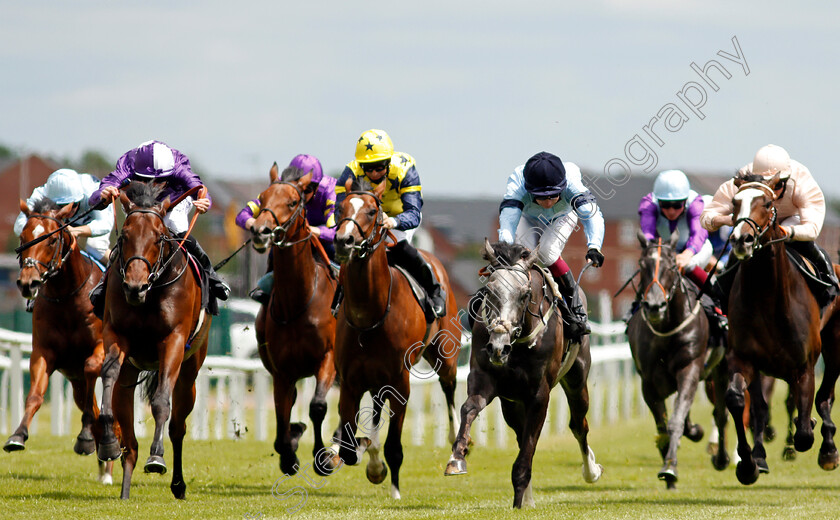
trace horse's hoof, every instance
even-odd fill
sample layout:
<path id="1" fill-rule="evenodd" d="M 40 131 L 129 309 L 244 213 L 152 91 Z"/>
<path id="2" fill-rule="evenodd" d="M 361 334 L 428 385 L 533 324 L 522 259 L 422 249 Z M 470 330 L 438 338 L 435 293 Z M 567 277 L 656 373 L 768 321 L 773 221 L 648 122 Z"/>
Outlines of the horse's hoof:
<path id="1" fill-rule="evenodd" d="M 380 484 L 384 481 L 387 476 L 388 472 L 387 467 L 385 463 L 381 463 L 381 469 L 377 472 L 371 468 L 370 463 L 366 468 L 366 475 L 368 480 L 373 484 Z"/>
<path id="2" fill-rule="evenodd" d="M 678 480 L 676 468 L 671 467 L 661 470 L 657 475 L 659 479 L 664 481 L 669 484 L 676 483 Z"/>
<path id="3" fill-rule="evenodd" d="M 794 447 L 797 452 L 804 452 L 809 450 L 813 446 L 814 442 L 814 435 L 812 431 L 808 434 L 798 430 L 794 436 Z"/>
<path id="4" fill-rule="evenodd" d="M 711 459 L 713 467 L 718 471 L 722 471 L 726 469 L 729 465 L 730 461 L 730 457 L 724 452 L 720 452 L 714 455 L 713 455 Z"/>
<path id="5" fill-rule="evenodd" d="M 319 476 L 331 476 L 335 469 L 332 465 L 332 461 L 331 459 L 326 462 L 326 464 L 320 464 L 317 456 L 313 462 L 313 471 Z"/>
<path id="6" fill-rule="evenodd" d="M 741 484 L 750 485 L 756 482 L 759 475 L 759 471 L 758 467 L 754 462 L 750 463 L 742 459 L 736 466 L 736 477 Z"/>
<path id="7" fill-rule="evenodd" d="M 21 437 L 13 436 L 8 439 L 3 448 L 5 451 L 9 453 L 17 451 L 21 451 L 25 450 L 25 442 Z"/>
<path id="8" fill-rule="evenodd" d="M 769 442 L 773 441 L 776 437 L 776 430 L 773 426 L 769 425 L 767 425 L 764 431 L 764 438 L 765 442 Z"/>
<path id="9" fill-rule="evenodd" d="M 691 426 L 688 430 L 684 432 L 684 436 L 690 440 L 694 442 L 699 442 L 704 437 L 704 432 L 703 428 L 699 425 L 696 424 Z"/>
<path id="10" fill-rule="evenodd" d="M 782 454 L 783 460 L 788 461 L 794 461 L 797 456 L 796 451 L 792 445 L 786 445 L 783 450 Z"/>
<path id="11" fill-rule="evenodd" d="M 836 469 L 840 460 L 840 458 L 836 449 L 831 450 L 831 451 L 824 453 L 821 451 L 818 458 L 818 463 L 821 468 L 826 471 L 830 471 Z"/>
<path id="12" fill-rule="evenodd" d="M 760 474 L 769 474 L 770 472 L 769 467 L 766 461 L 766 459 L 762 458 L 755 458 L 755 462 L 757 467 Z"/>
<path id="13" fill-rule="evenodd" d="M 94 438 L 84 439 L 80 434 L 77 438 L 73 449 L 76 454 L 87 456 L 93 454 L 96 450 L 96 446 Z"/>
<path id="14" fill-rule="evenodd" d="M 672 491 L 676 490 L 676 482 L 672 481 L 666 481 L 666 489 L 670 491 Z"/>
<path id="15" fill-rule="evenodd" d="M 121 447 L 118 441 L 115 438 L 112 442 L 102 443 L 97 447 L 97 455 L 99 460 L 105 462 L 119 459 L 122 453 Z"/>
<path id="16" fill-rule="evenodd" d="M 445 476 L 449 476 L 466 474 L 467 470 L 466 461 L 462 459 L 451 459 L 448 463 L 445 469 L 444 474 Z"/>
<path id="17" fill-rule="evenodd" d="M 183 481 L 171 484 L 170 488 L 175 498 L 181 500 L 185 499 L 185 495 L 186 485 Z"/>
<path id="18" fill-rule="evenodd" d="M 144 467 L 144 471 L 147 473 L 154 473 L 165 474 L 167 470 L 163 457 L 155 455 L 151 455 L 147 460 Z"/>
<path id="19" fill-rule="evenodd" d="M 719 446 L 719 445 L 720 444 L 711 442 L 707 444 L 706 450 L 707 454 L 711 455 L 714 457 L 718 454 Z"/>
<path id="20" fill-rule="evenodd" d="M 297 456 L 293 453 L 290 455 L 281 455 L 279 464 L 281 472 L 285 474 L 290 476 L 294 475 L 298 472 L 299 466 L 299 460 Z"/>

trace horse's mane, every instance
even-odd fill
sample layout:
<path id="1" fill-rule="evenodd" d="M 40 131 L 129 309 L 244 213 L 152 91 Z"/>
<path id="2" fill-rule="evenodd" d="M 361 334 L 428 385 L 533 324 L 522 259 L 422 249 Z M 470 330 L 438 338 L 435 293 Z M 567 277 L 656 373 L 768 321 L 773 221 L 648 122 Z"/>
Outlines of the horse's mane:
<path id="1" fill-rule="evenodd" d="M 736 178 L 745 182 L 758 182 L 766 184 L 765 179 L 762 175 L 753 173 L 743 173 L 745 174 L 736 175 Z"/>
<path id="2" fill-rule="evenodd" d="M 305 176 L 307 172 L 300 168 L 293 166 L 287 166 L 281 174 L 281 180 L 287 182 L 291 182 L 299 180 L 301 177 Z"/>
<path id="3" fill-rule="evenodd" d="M 528 248 L 519 244 L 511 244 L 503 242 L 496 242 L 491 244 L 494 252 L 500 264 L 504 265 L 511 266 L 518 262 L 519 260 L 528 258 L 532 252 Z M 483 252 L 483 258 L 488 261 L 490 260 Z"/>
<path id="4" fill-rule="evenodd" d="M 355 191 L 372 192 L 374 189 L 374 185 L 366 179 L 355 178 L 351 186 L 351 191 Z"/>
<path id="5" fill-rule="evenodd" d="M 164 185 L 152 182 L 136 181 L 132 181 L 125 191 L 126 195 L 130 201 L 139 207 L 144 208 L 150 208 L 160 204 L 158 198 L 164 189 Z"/>
<path id="6" fill-rule="evenodd" d="M 30 208 L 30 212 L 33 213 L 42 214 L 50 211 L 59 209 L 58 205 L 51 199 L 46 197 L 35 202 Z"/>

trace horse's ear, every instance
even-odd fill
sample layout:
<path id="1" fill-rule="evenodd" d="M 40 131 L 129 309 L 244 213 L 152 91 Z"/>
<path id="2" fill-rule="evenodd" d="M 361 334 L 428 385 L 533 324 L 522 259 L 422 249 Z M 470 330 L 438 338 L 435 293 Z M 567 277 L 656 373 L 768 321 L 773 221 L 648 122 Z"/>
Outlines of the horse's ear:
<path id="1" fill-rule="evenodd" d="M 489 239 L 485 237 L 484 245 L 481 252 L 482 254 L 482 258 L 494 264 L 498 263 L 498 260 Z"/>
<path id="2" fill-rule="evenodd" d="M 775 190 L 777 185 L 778 185 L 781 180 L 781 172 L 777 172 L 771 179 L 765 181 L 766 184 L 770 187 Z"/>
<path id="3" fill-rule="evenodd" d="M 303 191 L 308 187 L 312 180 L 312 171 L 311 171 L 296 181 L 297 186 Z"/>
<path id="4" fill-rule="evenodd" d="M 171 205 L 171 202 L 170 197 L 167 196 L 163 201 L 161 205 L 162 210 L 162 214 L 165 215 L 168 211 Z"/>
<path id="5" fill-rule="evenodd" d="M 63 220 L 71 216 L 76 209 L 77 203 L 73 202 L 75 203 L 68 204 L 59 210 L 56 215 L 56 219 Z"/>
<path id="6" fill-rule="evenodd" d="M 387 179 L 383 179 L 383 180 L 378 186 L 377 185 L 373 191 L 373 193 L 376 197 L 381 199 L 382 195 L 384 192 L 387 186 Z"/>
<path id="7" fill-rule="evenodd" d="M 671 233 L 670 238 L 670 246 L 672 249 L 675 248 L 679 239 L 679 229 L 677 228 Z"/>
<path id="8" fill-rule="evenodd" d="M 352 190 L 352 186 L 353 182 L 352 178 L 348 178 L 345 183 L 344 185 L 346 193 L 350 193 Z"/>
<path id="9" fill-rule="evenodd" d="M 276 162 L 277 161 L 275 161 L 272 166 L 269 173 L 270 173 L 270 179 L 271 183 L 274 183 L 278 181 L 279 175 L 279 168 Z"/>
<path id="10" fill-rule="evenodd" d="M 733 183 L 736 188 L 740 188 L 743 183 L 744 185 L 745 179 L 742 178 L 737 176 L 733 179 Z"/>
<path id="11" fill-rule="evenodd" d="M 132 204 L 127 195 L 125 191 L 121 190 L 119 192 L 119 197 L 122 204 L 123 208 L 126 213 L 129 211 Z"/>
<path id="12" fill-rule="evenodd" d="M 642 248 L 646 248 L 648 246 L 649 242 L 646 237 L 644 233 L 640 228 L 637 232 L 637 239 L 638 239 L 640 243 Z"/>
<path id="13" fill-rule="evenodd" d="M 22 213 L 27 216 L 27 219 L 30 215 L 30 210 L 27 203 L 24 199 L 19 199 L 20 201 L 20 206 L 19 206 Z"/>
<path id="14" fill-rule="evenodd" d="M 540 243 L 535 248 L 524 260 L 525 265 L 526 269 L 529 269 L 535 264 L 539 257 Z"/>

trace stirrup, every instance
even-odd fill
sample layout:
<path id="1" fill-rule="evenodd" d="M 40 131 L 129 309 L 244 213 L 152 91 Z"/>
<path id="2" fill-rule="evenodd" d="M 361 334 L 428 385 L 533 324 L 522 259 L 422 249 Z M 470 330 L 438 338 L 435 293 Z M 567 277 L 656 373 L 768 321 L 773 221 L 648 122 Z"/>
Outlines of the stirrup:
<path id="1" fill-rule="evenodd" d="M 25 302 L 25 308 L 26 312 L 32 313 L 34 309 L 35 300 L 34 298 L 32 299 L 27 299 Z"/>
<path id="2" fill-rule="evenodd" d="M 270 301 L 270 293 L 267 293 L 258 287 L 256 287 L 249 292 L 249 298 L 263 305 L 267 305 Z"/>

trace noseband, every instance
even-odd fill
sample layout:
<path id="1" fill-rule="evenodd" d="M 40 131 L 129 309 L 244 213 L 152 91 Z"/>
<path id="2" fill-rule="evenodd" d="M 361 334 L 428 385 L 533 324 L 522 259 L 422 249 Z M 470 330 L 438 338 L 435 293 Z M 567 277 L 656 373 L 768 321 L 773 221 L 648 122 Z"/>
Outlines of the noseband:
<path id="1" fill-rule="evenodd" d="M 496 333 L 495 330 L 501 329 L 510 335 L 512 344 L 528 343 L 529 348 L 534 347 L 536 338 L 542 328 L 546 326 L 555 306 L 554 302 L 543 317 L 531 310 L 531 305 L 538 303 L 531 298 L 531 271 L 517 266 L 490 267 L 491 272 L 503 270 L 518 272 L 526 276 L 529 297 L 516 323 L 508 322 L 498 316 L 490 319 L 487 313 L 486 296 L 480 307 L 481 319 L 491 333 Z M 540 324 L 536 326 L 528 336 L 521 338 L 522 329 L 526 318 L 526 313 L 540 320 Z M 546 296 L 546 283 L 543 284 L 542 299 L 536 309 L 541 308 Z M 478 274 L 485 276 L 491 273 L 484 267 Z"/>
<path id="2" fill-rule="evenodd" d="M 752 230 L 755 240 L 755 244 L 753 247 L 753 255 L 763 248 L 778 242 L 785 241 L 788 237 L 783 237 L 762 243 L 761 240 L 767 232 L 775 226 L 777 222 L 777 210 L 774 204 L 771 208 L 772 214 L 770 220 L 762 228 L 755 220 L 748 216 L 736 220 L 733 225 L 733 230 L 742 223 L 746 223 Z M 771 202 L 776 200 L 775 194 L 771 188 L 765 184 L 758 182 L 750 182 L 742 185 L 736 194 L 746 189 L 759 189 L 765 192 Z"/>
<path id="3" fill-rule="evenodd" d="M 657 255 L 652 280 L 644 290 L 644 291 L 636 294 L 642 300 L 646 299 L 649 292 L 654 286 L 658 287 L 662 292 L 667 306 L 675 292 L 678 284 L 674 282 L 671 286 L 670 290 L 666 291 L 659 279 L 660 262 L 662 255 L 662 249 L 665 248 L 671 249 L 671 246 L 667 244 L 663 244 L 661 238 L 659 238 L 657 244 L 650 245 L 645 248 L 645 253 L 654 247 L 657 247 Z M 682 282 L 682 277 L 679 277 L 681 286 Z M 676 271 L 676 265 L 671 269 Z"/>
<path id="4" fill-rule="evenodd" d="M 58 246 L 54 248 L 53 254 L 49 262 L 46 264 L 32 257 L 23 258 L 21 252 L 19 259 L 21 269 L 28 268 L 34 268 L 38 271 L 40 276 L 44 283 L 58 274 L 58 273 L 72 251 L 72 246 L 62 257 L 61 252 L 63 251 L 65 242 L 64 237 L 66 231 L 58 232 L 59 242 Z M 64 225 L 62 221 L 51 216 L 39 214 L 29 215 L 29 218 L 37 218 L 54 221 L 60 226 Z M 40 266 L 44 268 L 43 273 L 38 267 Z"/>
<path id="5" fill-rule="evenodd" d="M 372 193 L 364 191 L 353 191 L 346 194 L 349 195 L 363 195 L 370 196 L 376 202 L 377 210 L 374 225 L 367 236 L 359 223 L 353 217 L 346 217 L 340 220 L 336 226 L 336 229 L 340 229 L 341 225 L 346 221 L 351 222 L 358 230 L 360 235 L 364 237 L 361 242 L 350 247 L 357 252 L 357 258 L 363 259 L 371 255 L 384 241 L 388 234 L 382 226 L 382 216 L 384 213 L 381 200 Z"/>
<path id="6" fill-rule="evenodd" d="M 271 241 L 273 245 L 283 249 L 311 239 L 313 233 L 309 232 L 304 238 L 290 242 L 286 239 L 289 235 L 289 228 L 299 220 L 304 208 L 304 195 L 301 189 L 295 183 L 284 181 L 274 181 L 272 184 L 288 185 L 294 188 L 300 197 L 297 206 L 292 214 L 285 222 L 281 224 L 274 211 L 269 208 L 260 208 L 260 212 L 267 212 L 272 216 L 275 222 L 276 226 L 271 232 Z M 305 217 L 302 219 L 303 225 L 306 223 Z M 277 238 L 282 235 L 282 238 Z"/>
<path id="7" fill-rule="evenodd" d="M 124 280 L 127 268 L 132 261 L 139 260 L 146 264 L 149 274 L 147 278 L 147 282 L 151 288 L 160 277 L 167 269 L 175 254 L 179 251 L 186 255 L 179 241 L 164 234 L 160 235 L 156 243 L 160 244 L 158 256 L 156 261 L 153 265 L 146 257 L 137 255 L 129 257 L 128 259 L 123 259 L 122 252 L 123 240 L 121 233 L 114 250 L 118 252 L 120 275 Z M 156 216 L 163 222 L 164 217 L 157 211 L 150 209 L 135 209 L 127 213 L 125 221 L 135 214 L 151 214 Z M 183 269 L 171 280 L 167 282 L 159 284 L 158 287 L 162 287 L 170 284 L 178 280 L 188 267 L 188 263 L 185 263 Z M 172 244 L 177 244 L 178 247 L 170 248 L 170 252 L 164 261 L 164 248 L 162 244 L 165 242 Z"/>

